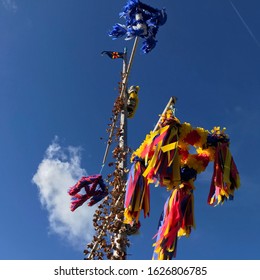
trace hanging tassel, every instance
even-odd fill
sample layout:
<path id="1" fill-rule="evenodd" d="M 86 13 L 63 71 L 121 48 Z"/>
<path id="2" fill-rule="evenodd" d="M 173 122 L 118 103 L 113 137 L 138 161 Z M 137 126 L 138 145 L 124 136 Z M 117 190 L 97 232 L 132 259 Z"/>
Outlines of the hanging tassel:
<path id="1" fill-rule="evenodd" d="M 101 200 L 106 196 L 108 195 L 108 191 L 106 186 L 103 181 L 102 176 L 98 174 L 99 175 L 93 175 L 85 177 L 82 177 L 75 185 L 70 188 L 68 192 L 71 197 L 72 195 L 71 204 L 71 211 L 73 211 L 83 204 L 89 199 L 88 206 L 91 206 L 95 204 Z M 85 190 L 85 194 L 78 193 L 83 189 Z"/>
<path id="2" fill-rule="evenodd" d="M 160 128 L 157 133 L 156 137 L 154 137 L 150 145 L 150 150 L 146 151 L 150 156 L 149 160 L 148 165 L 143 175 L 145 177 L 147 177 L 149 183 L 156 183 L 156 180 L 162 186 L 166 186 L 169 190 L 177 186 L 180 182 L 180 165 L 178 151 L 178 122 L 173 118 L 170 124 Z M 153 154 L 149 152 L 153 150 Z"/>
<path id="3" fill-rule="evenodd" d="M 181 184 L 179 188 L 175 188 L 168 199 L 165 204 L 163 213 L 160 220 L 159 225 L 158 231 L 155 237 L 157 237 L 156 241 L 154 245 L 155 249 L 154 250 L 153 259 L 162 260 L 169 260 L 176 256 L 177 248 L 177 241 L 178 237 L 185 236 L 189 236 L 191 231 L 192 227 L 195 227 L 194 214 L 193 185 L 194 184 L 186 182 Z"/>
<path id="4" fill-rule="evenodd" d="M 150 193 L 149 186 L 147 182 L 146 178 L 143 177 L 143 173 L 145 168 L 143 162 L 139 157 L 134 157 L 134 162 L 129 173 L 126 190 L 125 201 L 125 213 L 124 211 L 125 219 L 125 224 L 133 224 L 134 222 L 138 222 L 141 210 L 144 212 L 144 217 L 149 216 L 150 208 Z"/>
<path id="5" fill-rule="evenodd" d="M 228 143 L 218 143 L 216 147 L 214 165 L 214 170 L 209 194 L 208 199 L 208 203 L 211 205 L 217 205 L 224 202 L 226 199 L 232 200 L 234 196 L 234 191 L 239 188 L 240 184 L 240 180 L 238 171 L 236 165 L 232 156 L 229 149 Z"/>

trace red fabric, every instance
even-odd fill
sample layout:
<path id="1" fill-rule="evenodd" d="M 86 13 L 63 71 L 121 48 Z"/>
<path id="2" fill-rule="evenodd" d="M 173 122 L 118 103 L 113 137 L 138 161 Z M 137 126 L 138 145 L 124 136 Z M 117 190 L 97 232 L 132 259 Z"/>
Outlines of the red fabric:
<path id="1" fill-rule="evenodd" d="M 201 137 L 200 136 L 196 130 L 192 130 L 191 132 L 187 134 L 187 136 L 182 140 L 185 142 L 191 145 L 193 145 L 199 141 Z"/>

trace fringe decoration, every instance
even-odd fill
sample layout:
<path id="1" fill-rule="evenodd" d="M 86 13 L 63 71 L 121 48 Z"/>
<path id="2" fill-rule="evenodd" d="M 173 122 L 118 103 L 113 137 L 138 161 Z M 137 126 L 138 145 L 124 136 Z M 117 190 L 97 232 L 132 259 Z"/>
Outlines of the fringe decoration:
<path id="1" fill-rule="evenodd" d="M 108 195 L 108 191 L 106 186 L 103 181 L 102 176 L 98 174 L 99 175 L 93 175 L 85 177 L 82 177 L 75 185 L 70 188 L 68 192 L 71 197 L 72 195 L 70 210 L 74 211 L 88 200 L 89 200 L 88 205 L 88 206 L 92 206 L 101 200 L 106 196 Z M 85 190 L 85 194 L 78 193 L 83 189 Z"/>
<path id="2" fill-rule="evenodd" d="M 228 143 L 217 143 L 215 155 L 214 166 L 214 170 L 212 179 L 208 199 L 208 203 L 211 205 L 217 205 L 221 203 L 223 204 L 225 200 L 230 199 L 228 200 L 233 200 L 234 194 L 235 189 L 238 189 L 240 185 L 240 180 L 238 171 L 236 165 L 228 147 Z"/>
<path id="3" fill-rule="evenodd" d="M 144 212 L 144 217 L 149 216 L 150 208 L 150 193 L 149 186 L 145 177 L 142 176 L 143 172 L 145 168 L 143 162 L 139 157 L 135 157 L 134 162 L 129 173 L 127 184 L 125 199 L 125 213 L 124 211 L 125 219 L 125 224 L 132 224 L 138 222 L 141 210 Z"/>
<path id="4" fill-rule="evenodd" d="M 181 182 L 180 171 L 180 165 L 178 150 L 178 128 L 179 122 L 177 118 L 173 118 L 170 123 L 168 119 L 167 125 L 160 128 L 156 132 L 151 132 L 139 149 L 135 153 L 145 160 L 146 169 L 143 174 L 143 176 L 148 179 L 148 183 L 156 183 L 166 187 L 170 189 L 177 186 Z"/>
<path id="5" fill-rule="evenodd" d="M 177 243 L 178 237 L 184 236 L 188 236 L 191 232 L 192 227 L 195 228 L 194 212 L 193 185 L 194 184 L 186 182 L 186 183 L 180 185 L 179 187 L 174 189 L 165 204 L 163 213 L 160 220 L 159 225 L 158 232 L 155 237 L 157 237 L 156 241 L 154 245 L 155 249 L 154 250 L 153 259 L 160 260 L 169 260 L 176 256 L 177 248 Z"/>
<path id="6" fill-rule="evenodd" d="M 165 186 L 170 189 L 174 186 L 177 186 L 180 182 L 180 175 L 178 166 L 179 164 L 177 148 L 177 130 L 175 126 L 166 125 L 168 126 L 159 129 L 157 137 L 154 138 L 150 146 L 151 151 L 153 154 L 149 161 L 148 166 L 142 176 L 147 177 L 149 183 L 156 183 L 157 179 L 160 185 Z"/>

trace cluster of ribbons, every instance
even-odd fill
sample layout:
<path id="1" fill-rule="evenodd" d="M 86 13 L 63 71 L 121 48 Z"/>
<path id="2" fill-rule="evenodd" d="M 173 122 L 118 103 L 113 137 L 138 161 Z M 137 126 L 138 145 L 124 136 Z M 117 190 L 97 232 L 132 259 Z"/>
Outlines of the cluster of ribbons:
<path id="1" fill-rule="evenodd" d="M 102 176 L 98 174 L 99 175 L 93 175 L 85 177 L 82 177 L 75 185 L 70 188 L 68 192 L 71 197 L 72 195 L 71 204 L 71 211 L 73 211 L 83 204 L 89 199 L 88 206 L 92 206 L 101 200 L 108 195 L 108 191 L 106 186 L 103 181 Z M 83 190 L 86 192 L 82 193 L 79 193 Z"/>
<path id="2" fill-rule="evenodd" d="M 234 191 L 240 186 L 239 174 L 232 156 L 229 149 L 229 137 L 217 127 L 210 132 L 202 128 L 194 128 L 188 123 L 181 123 L 169 110 L 162 119 L 159 129 L 148 134 L 145 140 L 137 150 L 133 153 L 132 158 L 133 163 L 128 177 L 125 201 L 125 223 L 132 225 L 138 221 L 142 209 L 145 217 L 149 215 L 150 209 L 150 196 L 149 185 L 153 183 L 160 186 L 165 187 L 170 191 L 170 195 L 165 204 L 163 212 L 159 222 L 158 233 L 155 235 L 156 239 L 153 259 L 170 259 L 176 256 L 177 243 L 178 237 L 185 236 L 189 236 L 191 229 L 195 227 L 194 216 L 194 201 L 193 196 L 194 186 L 194 182 L 198 174 L 204 171 L 210 161 L 214 161 L 214 170 L 208 200 L 209 205 L 216 205 L 223 202 L 227 199 L 233 199 Z M 191 146 L 195 147 L 197 153 L 193 154 L 188 153 Z"/>
<path id="3" fill-rule="evenodd" d="M 125 18 L 125 24 L 120 24 L 118 23 L 113 26 L 113 30 L 108 34 L 115 39 L 124 36 L 127 41 L 135 37 L 140 37 L 144 39 L 142 47 L 142 52 L 146 53 L 150 52 L 156 45 L 156 35 L 158 31 L 159 27 L 165 23 L 167 19 L 167 15 L 165 9 L 159 10 L 150 6 L 145 4 L 138 0 L 128 0 L 126 5 L 124 8 L 122 13 L 120 13 L 120 17 Z"/>

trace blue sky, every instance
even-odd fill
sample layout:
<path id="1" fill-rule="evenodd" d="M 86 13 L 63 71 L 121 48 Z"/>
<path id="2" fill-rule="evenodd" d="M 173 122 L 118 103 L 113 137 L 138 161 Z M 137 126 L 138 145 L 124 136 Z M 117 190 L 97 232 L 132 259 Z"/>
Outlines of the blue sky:
<path id="1" fill-rule="evenodd" d="M 133 41 L 112 40 L 107 35 L 113 24 L 119 21 L 118 15 L 126 1 L 47 0 L 43 1 L 0 0 L 0 146 L 1 202 L 0 259 L 83 259 L 84 244 L 92 237 L 91 219 L 94 209 L 83 206 L 73 213 L 69 212 L 69 198 L 66 193 L 68 188 L 84 174 L 94 174 L 99 172 L 106 144 L 99 137 L 107 138 L 106 130 L 117 93 L 117 85 L 120 79 L 121 60 L 113 61 L 99 54 L 104 50 L 122 51 L 125 45 L 130 52 Z M 195 205 L 195 215 L 197 227 L 188 238 L 181 238 L 178 247 L 177 259 L 259 259 L 260 243 L 258 233 L 260 229 L 259 178 L 259 132 L 260 48 L 258 42 L 260 35 L 259 0 L 232 0 L 244 21 L 237 14 L 228 0 L 165 0 L 159 1 L 147 0 L 146 3 L 159 8 L 166 7 L 169 21 L 159 30 L 157 47 L 148 55 L 144 55 L 138 49 L 129 82 L 140 86 L 140 103 L 135 118 L 129 121 L 128 142 L 133 149 L 137 148 L 154 125 L 172 94 L 178 98 L 176 115 L 179 119 L 210 130 L 215 126 L 226 127 L 231 140 L 231 150 L 239 170 L 241 178 L 241 187 L 235 194 L 235 200 L 214 208 L 206 205 L 212 171 L 212 165 L 196 180 Z M 152 188 L 152 205 L 150 218 L 142 221 L 141 233 L 130 240 L 129 259 L 150 259 L 152 255 L 152 238 L 155 233 L 159 217 L 168 194 L 161 188 Z M 111 172 L 107 167 L 103 174 Z"/>

